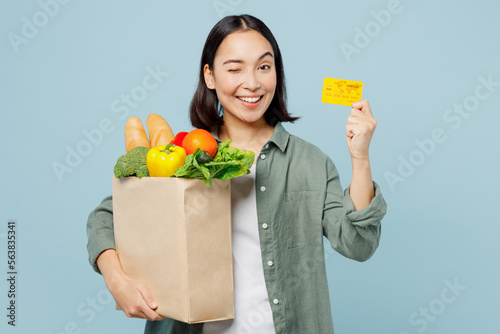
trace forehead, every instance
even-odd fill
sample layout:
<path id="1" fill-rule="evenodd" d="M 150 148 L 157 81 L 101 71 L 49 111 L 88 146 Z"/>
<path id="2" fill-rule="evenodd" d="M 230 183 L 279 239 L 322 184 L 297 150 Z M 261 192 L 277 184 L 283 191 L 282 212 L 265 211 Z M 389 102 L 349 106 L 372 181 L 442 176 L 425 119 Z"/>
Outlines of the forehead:
<path id="1" fill-rule="evenodd" d="M 229 34 L 222 42 L 217 50 L 215 58 L 216 62 L 234 58 L 249 61 L 258 59 L 263 54 L 266 52 L 270 52 L 274 57 L 274 53 L 271 45 L 268 40 L 255 30 L 249 30 L 245 31 L 240 31 Z"/>

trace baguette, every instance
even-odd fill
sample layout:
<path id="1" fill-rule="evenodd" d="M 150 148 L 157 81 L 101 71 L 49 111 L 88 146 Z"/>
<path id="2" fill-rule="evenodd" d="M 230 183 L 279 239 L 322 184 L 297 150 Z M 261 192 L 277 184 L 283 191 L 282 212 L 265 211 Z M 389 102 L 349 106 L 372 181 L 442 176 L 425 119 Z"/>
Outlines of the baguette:
<path id="1" fill-rule="evenodd" d="M 156 147 L 169 144 L 174 138 L 173 132 L 167 121 L 161 116 L 157 114 L 149 114 L 147 121 L 147 125 L 151 147 Z"/>
<path id="2" fill-rule="evenodd" d="M 126 152 L 127 152 L 136 147 L 140 146 L 144 146 L 149 148 L 151 147 L 144 127 L 140 119 L 134 116 L 129 118 L 125 126 L 125 138 Z"/>

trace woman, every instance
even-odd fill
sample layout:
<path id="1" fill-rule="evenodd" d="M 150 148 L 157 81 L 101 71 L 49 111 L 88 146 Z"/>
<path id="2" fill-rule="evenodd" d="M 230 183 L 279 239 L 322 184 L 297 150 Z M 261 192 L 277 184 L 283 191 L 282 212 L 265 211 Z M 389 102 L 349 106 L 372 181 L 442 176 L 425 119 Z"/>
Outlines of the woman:
<path id="1" fill-rule="evenodd" d="M 157 305 L 143 284 L 126 276 L 123 272 L 114 248 L 111 197 L 106 198 L 90 216 L 87 224 L 89 259 L 95 270 L 102 274 L 110 291 L 127 316 L 147 319 L 145 333 L 332 333 L 333 328 L 326 275 L 323 244 L 324 235 L 335 250 L 347 257 L 360 261 L 370 258 L 378 246 L 380 235 L 380 222 L 386 211 L 386 204 L 377 185 L 372 180 L 368 154 L 370 141 L 376 126 L 367 100 L 355 102 L 347 121 L 346 137 L 352 163 L 352 184 L 343 192 L 340 185 L 338 173 L 331 159 L 314 146 L 288 133 L 280 123 L 297 120 L 287 112 L 283 65 L 279 48 L 271 32 L 260 20 L 248 15 L 224 17 L 211 31 L 204 46 L 200 67 L 199 83 L 190 108 L 191 121 L 194 127 L 207 129 L 221 140 L 231 139 L 231 146 L 253 151 L 256 155 L 251 173 L 232 180 L 233 248 L 235 295 L 235 319 L 194 325 L 188 325 L 158 315 L 155 311 Z"/>

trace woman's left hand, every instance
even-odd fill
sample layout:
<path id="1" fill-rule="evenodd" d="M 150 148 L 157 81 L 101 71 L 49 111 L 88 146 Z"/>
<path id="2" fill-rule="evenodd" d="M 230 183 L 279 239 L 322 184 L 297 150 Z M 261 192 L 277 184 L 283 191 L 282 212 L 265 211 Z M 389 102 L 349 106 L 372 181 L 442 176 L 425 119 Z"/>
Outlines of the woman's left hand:
<path id="1" fill-rule="evenodd" d="M 368 100 L 364 99 L 353 103 L 351 111 L 347 121 L 346 130 L 346 138 L 349 151 L 352 159 L 355 160 L 368 160 L 370 142 L 376 127 L 377 123 L 372 114 Z"/>

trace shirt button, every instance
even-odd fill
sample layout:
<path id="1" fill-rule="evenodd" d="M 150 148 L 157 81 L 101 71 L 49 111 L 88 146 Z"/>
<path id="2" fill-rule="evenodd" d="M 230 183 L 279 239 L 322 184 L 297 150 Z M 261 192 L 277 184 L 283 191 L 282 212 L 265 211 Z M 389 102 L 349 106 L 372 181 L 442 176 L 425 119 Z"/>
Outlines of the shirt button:
<path id="1" fill-rule="evenodd" d="M 266 144 L 265 147 L 266 149 L 269 148 L 269 144 Z"/>
<path id="2" fill-rule="evenodd" d="M 278 299 L 274 299 L 273 302 L 275 305 L 279 303 L 279 300 Z"/>
<path id="3" fill-rule="evenodd" d="M 266 187 L 265 186 L 261 186 L 260 189 L 263 193 L 266 189 Z"/>
<path id="4" fill-rule="evenodd" d="M 268 261 L 267 263 L 270 268 L 273 264 L 273 261 Z"/>
<path id="5" fill-rule="evenodd" d="M 265 154 L 261 154 L 260 158 L 263 160 L 267 157 L 266 156 Z"/>
<path id="6" fill-rule="evenodd" d="M 269 226 L 265 223 L 263 223 L 262 226 L 263 229 L 267 229 L 268 227 Z"/>

